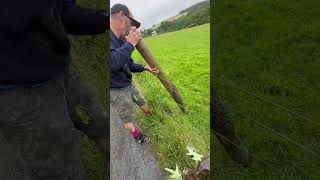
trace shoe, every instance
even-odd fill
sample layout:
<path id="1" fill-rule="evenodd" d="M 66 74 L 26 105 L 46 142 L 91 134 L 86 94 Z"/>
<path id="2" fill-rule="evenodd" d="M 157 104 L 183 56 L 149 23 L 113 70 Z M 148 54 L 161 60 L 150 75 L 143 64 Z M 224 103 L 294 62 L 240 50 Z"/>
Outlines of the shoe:
<path id="1" fill-rule="evenodd" d="M 138 143 L 141 144 L 146 144 L 150 142 L 150 138 L 146 136 L 141 133 L 140 132 L 139 136 L 138 136 L 135 138 Z"/>

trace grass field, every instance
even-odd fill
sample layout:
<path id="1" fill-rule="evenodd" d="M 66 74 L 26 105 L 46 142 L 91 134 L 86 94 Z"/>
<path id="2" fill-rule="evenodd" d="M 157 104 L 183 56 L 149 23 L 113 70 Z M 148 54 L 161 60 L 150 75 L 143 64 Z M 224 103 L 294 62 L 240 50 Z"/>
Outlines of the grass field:
<path id="1" fill-rule="evenodd" d="M 189 112 L 188 114 L 183 114 L 157 78 L 149 73 L 134 74 L 134 78 L 147 101 L 155 117 L 144 117 L 142 113 L 137 109 L 139 123 L 145 133 L 151 137 L 153 149 L 162 167 L 174 169 L 176 164 L 181 168 L 194 168 L 196 163 L 187 156 L 187 146 L 192 146 L 200 153 L 208 157 L 210 146 L 209 112 L 210 78 L 210 49 L 209 45 L 210 41 L 210 28 L 209 23 L 201 26 L 151 37 L 143 39 L 157 60 L 160 66 L 167 76 L 176 86 L 179 93 L 180 93 Z M 134 52 L 133 57 L 137 63 L 146 64 L 138 52 Z"/>
<path id="2" fill-rule="evenodd" d="M 320 123 L 320 45 L 320 20 L 320 1 L 312 0 L 296 0 L 256 1 L 248 0 L 242 1 L 230 0 L 228 1 L 215 1 L 213 5 L 212 14 L 214 21 L 212 30 L 213 36 L 213 44 L 212 71 L 222 79 L 212 76 L 212 84 L 217 91 L 232 119 L 243 144 L 255 156 L 265 163 L 261 163 L 255 158 L 249 168 L 241 168 L 231 161 L 215 138 L 213 140 L 214 153 L 213 170 L 215 179 L 319 179 L 320 157 L 309 152 L 312 151 L 320 155 L 320 127 L 314 123 Z M 264 102 L 233 87 L 229 84 L 239 86 L 301 115 L 315 122 L 304 120 L 272 105 Z M 283 135 L 282 137 L 275 133 L 262 127 L 261 123 L 269 127 L 274 131 Z M 237 110 L 250 117 L 243 117 L 233 109 Z M 288 140 L 288 138 L 304 147 L 298 146 Z"/>

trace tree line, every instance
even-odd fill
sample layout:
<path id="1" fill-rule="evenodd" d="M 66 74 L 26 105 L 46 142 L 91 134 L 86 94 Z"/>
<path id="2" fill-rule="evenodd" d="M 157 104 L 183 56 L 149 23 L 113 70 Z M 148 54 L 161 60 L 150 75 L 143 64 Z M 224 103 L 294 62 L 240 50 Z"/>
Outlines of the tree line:
<path id="1" fill-rule="evenodd" d="M 209 1 L 203 1 L 199 3 L 179 12 L 179 15 L 182 15 L 181 17 L 178 18 L 173 20 L 168 21 L 162 21 L 158 27 L 154 29 L 151 28 L 149 29 L 144 30 L 144 36 L 150 36 L 152 31 L 156 31 L 157 33 L 158 34 L 175 31 L 183 29 L 201 25 L 210 22 L 210 6 Z M 183 15 L 182 14 L 186 13 L 186 15 Z"/>

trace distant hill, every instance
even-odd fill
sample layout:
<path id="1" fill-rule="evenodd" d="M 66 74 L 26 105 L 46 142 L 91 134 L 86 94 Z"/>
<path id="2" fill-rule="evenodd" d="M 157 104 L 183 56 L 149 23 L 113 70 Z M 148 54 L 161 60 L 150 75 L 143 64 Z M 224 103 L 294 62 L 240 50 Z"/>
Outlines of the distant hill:
<path id="1" fill-rule="evenodd" d="M 209 7 L 210 6 L 210 2 L 208 0 L 204 0 L 206 1 L 203 1 L 191 6 L 191 7 L 188 8 L 179 12 L 179 14 L 188 13 L 189 13 L 189 14 L 202 9 L 205 7 Z"/>
<path id="2" fill-rule="evenodd" d="M 189 13 L 186 12 L 182 13 L 180 15 L 180 13 L 177 15 L 169 18 L 163 21 L 173 21 L 178 19 L 182 17 L 187 15 Z M 149 29 L 155 30 L 159 27 L 161 26 L 161 22 L 159 23 L 154 25 Z"/>
<path id="3" fill-rule="evenodd" d="M 176 20 L 182 17 L 187 15 L 188 13 L 189 12 L 186 12 L 182 13 L 181 14 L 179 13 L 178 15 L 171 17 L 164 21 L 171 21 Z"/>
<path id="4" fill-rule="evenodd" d="M 205 0 L 189 7 L 179 12 L 179 14 L 175 16 L 169 18 L 165 20 L 160 23 L 153 25 L 151 28 L 144 31 L 144 35 L 147 36 L 151 35 L 152 30 L 153 31 L 157 31 L 158 34 L 174 31 L 190 27 L 201 25 L 209 22 L 210 20 L 210 2 L 207 0 Z"/>

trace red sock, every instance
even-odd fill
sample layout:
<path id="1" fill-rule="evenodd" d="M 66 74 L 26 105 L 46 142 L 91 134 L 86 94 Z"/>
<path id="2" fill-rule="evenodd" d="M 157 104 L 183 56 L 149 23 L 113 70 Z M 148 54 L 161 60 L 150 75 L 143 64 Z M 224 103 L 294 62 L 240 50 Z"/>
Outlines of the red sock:
<path id="1" fill-rule="evenodd" d="M 139 136 L 140 134 L 139 130 L 137 129 L 136 129 L 132 132 L 131 133 L 134 137 L 135 138 Z"/>

